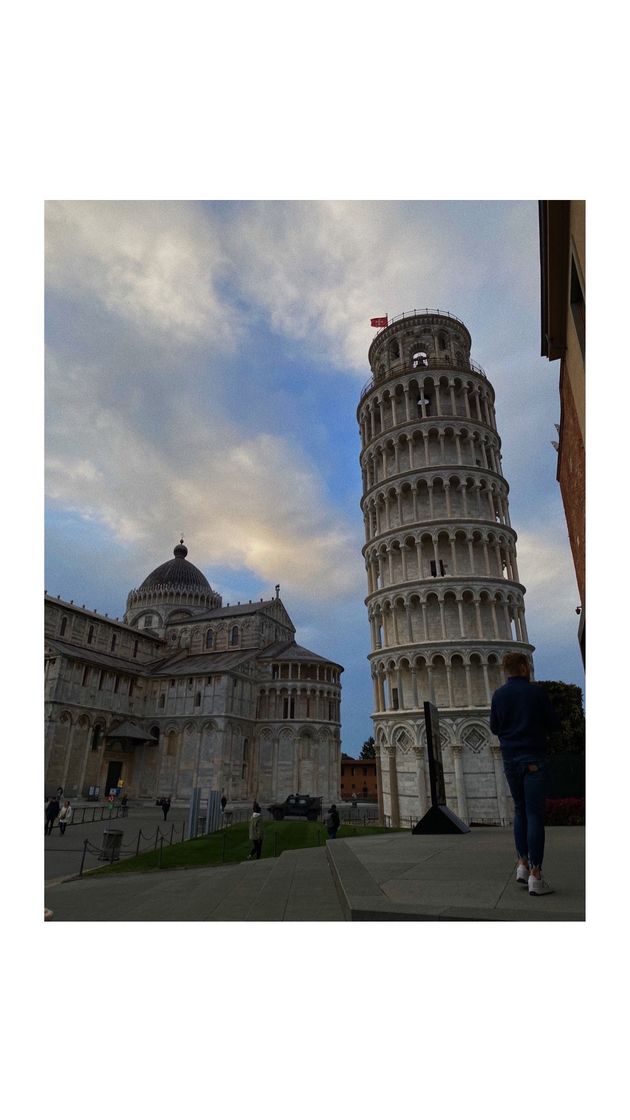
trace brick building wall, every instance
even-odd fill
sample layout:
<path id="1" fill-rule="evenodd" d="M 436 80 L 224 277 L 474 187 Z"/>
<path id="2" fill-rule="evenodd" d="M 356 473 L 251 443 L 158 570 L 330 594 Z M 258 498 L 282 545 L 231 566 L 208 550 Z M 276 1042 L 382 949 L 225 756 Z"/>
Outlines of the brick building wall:
<path id="1" fill-rule="evenodd" d="M 350 800 L 354 794 L 360 800 L 370 799 L 377 800 L 377 792 L 376 759 L 362 760 L 356 759 L 346 760 L 341 761 L 341 794 L 342 800 Z"/>
<path id="2" fill-rule="evenodd" d="M 577 411 L 570 382 L 563 364 L 560 382 L 561 416 L 561 439 L 559 448 L 557 478 L 560 486 L 581 602 L 585 603 L 585 449 Z"/>

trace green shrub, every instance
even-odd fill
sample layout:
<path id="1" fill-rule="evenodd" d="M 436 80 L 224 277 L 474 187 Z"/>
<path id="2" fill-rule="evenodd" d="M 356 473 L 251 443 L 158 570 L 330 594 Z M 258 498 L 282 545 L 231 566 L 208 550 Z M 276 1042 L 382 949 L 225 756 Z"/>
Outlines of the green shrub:
<path id="1" fill-rule="evenodd" d="M 547 799 L 545 803 L 545 825 L 585 825 L 585 798 Z"/>

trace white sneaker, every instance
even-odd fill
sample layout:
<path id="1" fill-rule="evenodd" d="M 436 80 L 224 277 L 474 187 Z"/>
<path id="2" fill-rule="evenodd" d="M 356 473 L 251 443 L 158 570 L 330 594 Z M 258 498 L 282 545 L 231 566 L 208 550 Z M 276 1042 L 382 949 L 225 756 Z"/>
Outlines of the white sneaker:
<path id="1" fill-rule="evenodd" d="M 553 888 L 542 878 L 539 879 L 532 875 L 530 875 L 528 881 L 528 889 L 530 895 L 544 895 L 554 893 Z"/>
<path id="2" fill-rule="evenodd" d="M 522 864 L 518 864 L 516 870 L 516 883 L 527 886 L 529 878 L 529 871 L 527 867 Z"/>

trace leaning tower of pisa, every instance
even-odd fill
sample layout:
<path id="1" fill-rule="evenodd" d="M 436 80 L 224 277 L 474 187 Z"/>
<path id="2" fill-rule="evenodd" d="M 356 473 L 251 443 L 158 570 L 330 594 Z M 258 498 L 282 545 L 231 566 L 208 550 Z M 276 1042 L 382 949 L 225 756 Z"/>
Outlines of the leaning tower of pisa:
<path id="1" fill-rule="evenodd" d="M 509 648 L 532 653 L 526 630 L 523 595 L 516 562 L 516 535 L 509 518 L 507 481 L 503 478 L 492 387 L 483 370 L 470 359 L 471 336 L 463 322 L 445 311 L 417 310 L 396 317 L 375 336 L 368 353 L 372 375 L 361 396 L 357 414 L 361 433 L 362 504 L 366 542 L 363 550 L 368 582 L 367 608 L 371 632 L 370 662 L 374 687 L 374 726 L 382 813 L 395 825 L 419 819 L 429 806 L 423 702 L 430 699 L 439 709 L 447 805 L 466 822 L 499 822 L 509 815 L 498 744 L 488 729 L 491 694 L 503 682 L 501 659 Z"/>

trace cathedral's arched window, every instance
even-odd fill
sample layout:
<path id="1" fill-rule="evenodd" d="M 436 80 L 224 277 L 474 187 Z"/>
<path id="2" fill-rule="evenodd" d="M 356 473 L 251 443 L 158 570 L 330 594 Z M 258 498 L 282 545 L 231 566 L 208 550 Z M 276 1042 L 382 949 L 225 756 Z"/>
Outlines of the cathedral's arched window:
<path id="1" fill-rule="evenodd" d="M 150 734 L 154 736 L 157 742 L 158 741 L 159 741 L 160 734 L 160 730 L 158 726 L 156 725 L 150 728 Z"/>
<path id="2" fill-rule="evenodd" d="M 67 619 L 64 615 L 61 620 L 60 629 L 59 633 L 62 638 L 65 633 L 67 626 Z"/>
<path id="3" fill-rule="evenodd" d="M 239 630 L 238 626 L 233 626 L 230 632 L 230 645 L 237 645 L 239 640 Z"/>
<path id="4" fill-rule="evenodd" d="M 206 633 L 205 641 L 205 645 L 206 649 L 212 648 L 214 643 L 214 633 L 210 628 Z"/>
<path id="5" fill-rule="evenodd" d="M 394 340 L 390 345 L 388 353 L 390 360 L 396 360 L 400 358 L 400 350 L 398 341 Z"/>
<path id="6" fill-rule="evenodd" d="M 439 349 L 443 351 L 447 349 L 447 341 L 446 337 L 444 333 L 440 332 L 438 336 L 438 345 Z"/>
<path id="7" fill-rule="evenodd" d="M 199 707 L 201 704 L 201 692 L 197 692 L 195 696 L 195 707 Z"/>
<path id="8" fill-rule="evenodd" d="M 99 724 L 96 724 L 93 729 L 91 740 L 91 751 L 98 751 L 99 744 L 102 728 Z"/>
<path id="9" fill-rule="evenodd" d="M 111 653 L 115 650 L 117 642 L 117 636 L 115 633 L 112 635 L 111 642 Z"/>
<path id="10" fill-rule="evenodd" d="M 139 646 L 138 640 L 134 640 L 133 653 L 134 659 L 137 655 L 138 649 L 138 644 Z"/>
<path id="11" fill-rule="evenodd" d="M 93 640 L 94 636 L 94 626 L 90 625 L 88 630 L 87 641 L 88 644 L 91 644 Z"/>
<path id="12" fill-rule="evenodd" d="M 143 620 L 143 628 L 149 628 L 153 626 L 154 620 L 153 615 L 146 615 Z"/>
<path id="13" fill-rule="evenodd" d="M 245 779 L 247 775 L 248 751 L 248 740 L 246 737 L 243 742 L 242 767 L 242 773 L 241 775 L 242 779 Z"/>

